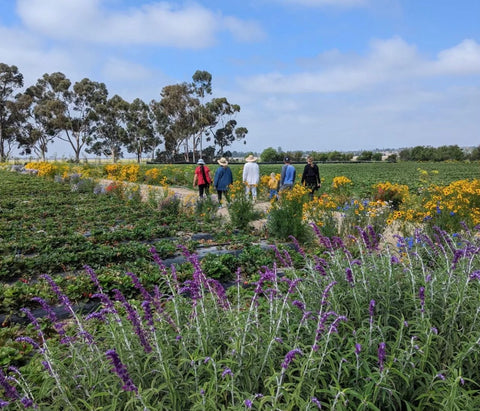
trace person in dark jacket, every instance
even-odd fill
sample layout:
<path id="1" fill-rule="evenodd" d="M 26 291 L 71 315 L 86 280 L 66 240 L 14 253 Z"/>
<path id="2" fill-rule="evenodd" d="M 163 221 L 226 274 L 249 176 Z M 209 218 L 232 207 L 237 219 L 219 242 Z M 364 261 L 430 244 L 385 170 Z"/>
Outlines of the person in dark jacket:
<path id="1" fill-rule="evenodd" d="M 222 207 L 222 196 L 224 195 L 227 202 L 228 202 L 228 191 L 229 187 L 233 182 L 233 177 L 231 169 L 228 166 L 228 161 L 223 157 L 217 161 L 220 166 L 216 171 L 214 177 L 214 186 L 217 192 L 219 206 Z"/>
<path id="2" fill-rule="evenodd" d="M 308 155 L 307 159 L 307 163 L 305 166 L 302 176 L 301 183 L 307 187 L 310 191 L 309 195 L 311 200 L 313 200 L 314 192 L 320 188 L 321 183 L 318 166 L 313 162 L 313 157 Z"/>

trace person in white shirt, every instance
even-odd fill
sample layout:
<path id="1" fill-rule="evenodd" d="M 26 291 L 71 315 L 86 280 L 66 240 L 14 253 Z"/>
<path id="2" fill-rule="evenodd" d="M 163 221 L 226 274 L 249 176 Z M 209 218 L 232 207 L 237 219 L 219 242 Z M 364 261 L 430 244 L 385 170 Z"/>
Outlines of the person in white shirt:
<path id="1" fill-rule="evenodd" d="M 245 159 L 246 162 L 243 169 L 243 181 L 245 185 L 246 189 L 245 193 L 248 199 L 251 193 L 253 202 L 256 202 L 257 192 L 257 186 L 259 182 L 260 176 L 259 170 L 259 166 L 256 162 L 258 159 L 251 154 Z"/>

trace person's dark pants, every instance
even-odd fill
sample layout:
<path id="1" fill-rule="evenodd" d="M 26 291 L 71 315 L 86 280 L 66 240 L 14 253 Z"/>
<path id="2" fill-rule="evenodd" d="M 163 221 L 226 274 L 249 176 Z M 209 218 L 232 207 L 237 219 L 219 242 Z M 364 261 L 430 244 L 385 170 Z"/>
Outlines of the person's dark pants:
<path id="1" fill-rule="evenodd" d="M 204 192 L 208 197 L 209 193 L 209 184 L 201 184 L 198 186 L 199 190 L 199 195 L 201 199 L 204 195 Z"/>
<path id="2" fill-rule="evenodd" d="M 224 196 L 226 201 L 229 202 L 229 200 L 228 196 L 227 191 L 221 191 L 217 190 L 218 202 L 221 203 L 222 199 L 223 195 Z"/>
<path id="3" fill-rule="evenodd" d="M 315 191 L 319 189 L 319 187 L 316 183 L 314 184 L 307 184 L 307 188 L 311 191 L 310 192 L 309 194 L 310 200 L 313 200 Z"/>

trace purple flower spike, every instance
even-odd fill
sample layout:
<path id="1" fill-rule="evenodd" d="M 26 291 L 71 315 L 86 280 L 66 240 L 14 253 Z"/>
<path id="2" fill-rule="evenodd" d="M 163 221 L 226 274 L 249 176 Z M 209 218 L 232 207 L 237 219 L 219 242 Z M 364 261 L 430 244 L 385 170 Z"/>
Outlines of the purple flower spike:
<path id="1" fill-rule="evenodd" d="M 375 304 L 376 304 L 375 300 L 372 299 L 370 302 L 369 307 L 370 320 L 370 324 L 374 323 L 373 322 L 373 317 L 375 313 Z"/>
<path id="2" fill-rule="evenodd" d="M 355 353 L 357 357 L 360 353 L 362 349 L 362 348 L 361 344 L 357 343 L 355 345 Z"/>
<path id="3" fill-rule="evenodd" d="M 300 349 L 296 348 L 288 352 L 285 357 L 284 360 L 281 365 L 283 369 L 287 369 L 289 365 L 294 359 L 296 355 L 303 355 L 302 351 Z"/>
<path id="4" fill-rule="evenodd" d="M 244 402 L 245 405 L 247 409 L 251 409 L 253 404 L 251 400 L 250 399 L 246 399 Z"/>
<path id="5" fill-rule="evenodd" d="M 223 371 L 221 376 L 223 377 L 221 378 L 225 378 L 228 374 L 229 375 L 233 377 L 233 373 L 230 368 L 226 367 L 225 367 Z"/>
<path id="6" fill-rule="evenodd" d="M 106 355 L 110 360 L 110 361 L 114 367 L 113 371 L 114 371 L 124 384 L 121 388 L 125 391 L 132 391 L 138 394 L 138 388 L 134 384 L 129 375 L 126 367 L 121 361 L 116 351 L 112 349 L 107 351 Z"/>
<path id="7" fill-rule="evenodd" d="M 346 279 L 348 283 L 352 286 L 354 286 L 354 281 L 353 274 L 352 270 L 348 267 L 346 269 Z"/>
<path id="8" fill-rule="evenodd" d="M 328 284 L 324 291 L 322 295 L 322 299 L 321 304 L 323 305 L 327 304 L 328 296 L 329 298 L 329 293 L 331 289 L 337 282 L 335 281 L 333 281 L 329 284 Z"/>
<path id="9" fill-rule="evenodd" d="M 10 384 L 7 378 L 1 369 L 0 370 L 0 387 L 2 387 L 3 388 L 5 397 L 9 398 L 14 400 L 19 398 L 19 395 L 15 387 Z"/>
<path id="10" fill-rule="evenodd" d="M 321 409 L 322 407 L 321 403 L 316 397 L 312 397 L 311 399 L 312 403 L 316 405 L 318 409 Z"/>
<path id="11" fill-rule="evenodd" d="M 420 287 L 419 292 L 419 296 L 421 307 L 421 311 L 424 312 L 425 298 L 425 289 L 424 287 Z"/>
<path id="12" fill-rule="evenodd" d="M 378 350 L 378 357 L 379 367 L 380 371 L 383 371 L 384 367 L 384 363 L 386 359 L 386 344 L 383 342 L 382 341 L 379 345 Z"/>

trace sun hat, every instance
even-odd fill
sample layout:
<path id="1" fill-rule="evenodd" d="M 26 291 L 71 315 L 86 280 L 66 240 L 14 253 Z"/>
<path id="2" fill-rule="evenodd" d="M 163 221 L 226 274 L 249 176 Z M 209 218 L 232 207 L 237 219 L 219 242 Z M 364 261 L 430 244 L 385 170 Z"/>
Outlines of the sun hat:
<path id="1" fill-rule="evenodd" d="M 254 157 L 251 153 L 245 160 L 248 162 L 253 162 L 257 161 L 257 157 Z"/>
<path id="2" fill-rule="evenodd" d="M 203 159 L 199 159 L 197 162 L 197 164 L 204 165 L 205 165 L 205 161 Z"/>
<path id="3" fill-rule="evenodd" d="M 221 158 L 217 161 L 219 165 L 228 165 L 228 162 L 226 158 L 223 157 Z"/>

